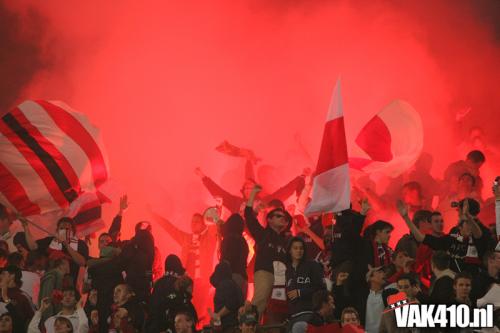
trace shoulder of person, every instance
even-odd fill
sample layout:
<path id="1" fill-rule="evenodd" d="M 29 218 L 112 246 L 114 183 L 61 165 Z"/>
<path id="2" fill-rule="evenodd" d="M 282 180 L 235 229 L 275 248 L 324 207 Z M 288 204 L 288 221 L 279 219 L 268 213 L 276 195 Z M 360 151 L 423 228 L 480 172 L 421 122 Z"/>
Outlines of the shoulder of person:
<path id="1" fill-rule="evenodd" d="M 37 240 L 36 241 L 38 245 L 41 249 L 42 250 L 44 250 L 49 247 L 50 243 L 56 238 L 52 236 L 48 236 Z"/>
<path id="2" fill-rule="evenodd" d="M 87 247 L 88 249 L 88 246 L 86 242 L 84 240 L 78 239 L 78 245 L 79 249 L 81 247 Z"/>

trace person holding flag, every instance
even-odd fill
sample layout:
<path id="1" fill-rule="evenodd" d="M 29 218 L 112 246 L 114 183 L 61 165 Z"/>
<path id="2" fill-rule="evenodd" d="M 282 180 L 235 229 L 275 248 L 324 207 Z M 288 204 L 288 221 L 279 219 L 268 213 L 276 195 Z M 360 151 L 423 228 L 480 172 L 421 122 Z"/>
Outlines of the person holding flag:
<path id="1" fill-rule="evenodd" d="M 305 212 L 307 216 L 321 213 L 340 212 L 350 208 L 350 188 L 349 167 L 341 94 L 341 86 L 340 79 L 338 79 L 332 97 L 323 133 L 323 137 L 312 189 L 312 199 Z"/>

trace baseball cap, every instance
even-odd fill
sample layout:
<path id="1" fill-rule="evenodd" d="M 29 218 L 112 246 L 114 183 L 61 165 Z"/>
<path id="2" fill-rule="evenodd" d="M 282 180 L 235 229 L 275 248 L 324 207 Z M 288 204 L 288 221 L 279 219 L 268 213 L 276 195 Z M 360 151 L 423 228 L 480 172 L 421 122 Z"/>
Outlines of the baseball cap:
<path id="1" fill-rule="evenodd" d="M 255 313 L 242 313 L 244 314 L 240 315 L 240 321 L 239 319 L 240 324 L 254 324 L 254 325 L 258 323 L 258 321 L 257 317 Z"/>

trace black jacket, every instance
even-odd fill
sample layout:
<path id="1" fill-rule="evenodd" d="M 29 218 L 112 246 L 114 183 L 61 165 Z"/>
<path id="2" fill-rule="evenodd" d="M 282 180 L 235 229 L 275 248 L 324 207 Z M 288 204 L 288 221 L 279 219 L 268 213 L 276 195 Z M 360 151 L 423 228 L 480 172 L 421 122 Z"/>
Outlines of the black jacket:
<path id="1" fill-rule="evenodd" d="M 117 266 L 127 273 L 125 281 L 131 286 L 136 296 L 139 301 L 148 301 L 149 299 L 152 282 L 152 269 L 154 258 L 154 241 L 152 236 L 148 231 L 140 230 L 136 234 L 132 240 L 126 244 L 121 253 L 117 257 L 113 259 L 113 264 Z"/>
<path id="2" fill-rule="evenodd" d="M 164 276 L 156 281 L 150 300 L 150 315 L 147 327 L 147 332 L 152 332 L 169 331 L 174 332 L 175 330 L 173 323 L 167 320 L 167 314 L 174 311 L 169 307 L 177 297 L 174 285 L 177 278 L 173 276 Z M 169 318 L 173 320 L 173 317 Z"/>
<path id="3" fill-rule="evenodd" d="M 256 258 L 254 271 L 263 270 L 274 274 L 273 262 L 275 261 L 286 262 L 286 248 L 289 236 L 284 232 L 279 234 L 269 227 L 263 228 L 257 219 L 253 210 L 251 207 L 245 207 L 245 218 L 247 227 L 256 244 Z"/>
<path id="4" fill-rule="evenodd" d="M 214 272 L 210 278 L 210 283 L 215 287 L 214 304 L 215 313 L 219 311 L 224 307 L 225 307 L 231 312 L 221 318 L 222 328 L 225 329 L 229 327 L 234 327 L 238 325 L 238 310 L 244 303 L 242 292 L 236 283 L 232 279 L 232 272 L 229 263 L 223 261 L 217 265 Z"/>
<path id="5" fill-rule="evenodd" d="M 167 332 L 175 332 L 174 319 L 178 311 L 189 311 L 193 316 L 196 323 L 197 321 L 197 316 L 196 311 L 191 301 L 192 295 L 185 291 L 177 290 L 175 288 L 176 277 L 170 275 L 166 275 L 156 281 L 153 290 L 150 300 L 150 315 L 146 329 L 146 332 L 153 333 L 166 331 Z"/>
<path id="6" fill-rule="evenodd" d="M 244 278 L 247 279 L 247 261 L 249 250 L 247 242 L 242 235 L 244 228 L 244 221 L 239 214 L 232 214 L 223 227 L 223 239 L 221 243 L 221 261 L 226 261 L 230 264 L 232 273 L 239 274 Z"/>
<path id="7" fill-rule="evenodd" d="M 122 307 L 126 309 L 130 318 L 131 318 L 131 322 L 134 327 L 137 331 L 142 332 L 143 330 L 145 318 L 145 310 L 143 304 L 139 302 L 139 300 L 134 297 L 131 298 L 131 299 L 121 306 Z"/>
<path id="8" fill-rule="evenodd" d="M 439 277 L 441 278 L 435 280 L 433 284 L 431 285 L 431 289 L 429 295 L 429 303 L 434 304 L 445 304 L 449 305 L 453 303 L 454 299 L 454 290 L 453 286 L 454 280 L 451 276 L 451 274 L 450 274 Z"/>
<path id="9" fill-rule="evenodd" d="M 364 241 L 360 234 L 366 217 L 352 210 L 344 210 L 341 215 L 337 216 L 333 231 L 332 258 L 332 267 L 335 267 L 346 261 L 355 262 L 361 258 L 362 259 L 363 254 L 360 250 Z"/>
<path id="10" fill-rule="evenodd" d="M 94 265 L 88 268 L 88 273 L 91 280 L 92 288 L 96 289 L 98 294 L 97 303 L 97 307 L 99 319 L 99 332 L 107 331 L 108 327 L 107 319 L 111 314 L 111 306 L 113 302 L 114 287 L 123 282 L 122 272 L 119 267 L 113 266 L 108 266 L 110 262 L 109 261 Z"/>
<path id="11" fill-rule="evenodd" d="M 103 265 L 99 265 L 99 269 L 95 269 L 95 272 L 99 271 L 98 275 L 110 275 L 118 273 L 125 272 L 126 276 L 125 282 L 131 286 L 139 302 L 140 301 L 149 301 L 150 292 L 152 281 L 152 268 L 154 257 L 154 241 L 152 235 L 147 231 L 143 230 L 139 230 L 131 240 L 125 243 L 121 253 L 110 261 Z"/>
<path id="12" fill-rule="evenodd" d="M 289 315 L 294 315 L 306 311 L 312 311 L 312 296 L 316 291 L 327 288 L 326 287 L 323 280 L 323 269 L 321 265 L 314 261 L 305 259 L 295 269 L 291 263 L 287 263 L 286 274 L 286 291 L 288 292 L 292 290 L 298 290 L 298 297 L 293 300 L 288 299 L 287 303 L 288 307 Z"/>
<path id="13" fill-rule="evenodd" d="M 487 270 L 483 269 L 477 275 L 473 277 L 472 285 L 472 289 L 470 295 L 471 300 L 474 302 L 483 297 L 489 290 L 492 284 L 496 283 L 500 283 L 500 277 L 492 277 L 489 275 Z"/>

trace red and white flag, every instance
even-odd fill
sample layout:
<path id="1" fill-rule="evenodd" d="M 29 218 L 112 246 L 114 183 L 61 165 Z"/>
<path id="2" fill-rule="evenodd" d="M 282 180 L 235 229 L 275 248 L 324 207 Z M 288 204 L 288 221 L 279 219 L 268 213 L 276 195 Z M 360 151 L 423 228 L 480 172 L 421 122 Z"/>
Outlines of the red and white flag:
<path id="1" fill-rule="evenodd" d="M 309 216 L 320 213 L 337 212 L 350 208 L 350 184 L 348 159 L 341 94 L 341 86 L 339 78 L 333 93 L 323 134 L 323 138 L 313 183 L 312 196 L 312 200 L 306 209 L 305 214 Z"/>
<path id="2" fill-rule="evenodd" d="M 351 168 L 359 170 L 368 174 L 379 173 L 392 177 L 396 177 L 409 169 L 415 162 L 421 154 L 423 146 L 423 127 L 421 118 L 418 112 L 408 103 L 402 100 L 394 100 L 379 112 L 362 128 L 355 141 L 356 144 L 351 152 L 350 164 Z"/>
<path id="3" fill-rule="evenodd" d="M 3 116 L 0 121 L 0 203 L 37 221 L 47 221 L 42 217 L 68 215 L 76 218 L 78 228 L 84 235 L 95 230 L 95 222 L 100 220 L 100 206 L 102 201 L 99 192 L 107 181 L 109 174 L 107 161 L 100 135 L 99 129 L 92 125 L 86 116 L 73 110 L 62 102 L 38 100 L 33 102 L 29 100 L 22 103 Z M 55 220 L 51 225 L 43 225 L 47 229 L 53 231 L 55 227 Z M 92 200 L 87 193 L 93 193 Z M 90 222 L 94 227 L 88 228 Z"/>

